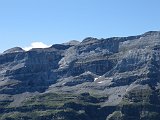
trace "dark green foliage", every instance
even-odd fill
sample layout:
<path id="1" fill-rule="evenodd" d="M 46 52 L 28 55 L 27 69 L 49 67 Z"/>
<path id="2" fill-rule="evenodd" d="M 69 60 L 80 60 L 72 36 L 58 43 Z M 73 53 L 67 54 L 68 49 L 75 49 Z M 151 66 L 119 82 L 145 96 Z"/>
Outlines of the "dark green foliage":
<path id="1" fill-rule="evenodd" d="M 68 94 L 64 94 L 50 93 L 46 93 L 48 94 L 44 94 L 34 97 L 33 97 L 23 102 L 22 106 L 14 108 L 12 107 L 6 107 L 4 111 L 1 111 L 1 115 L 2 115 L 1 119 L 4 120 L 26 120 L 30 119 L 37 120 L 56 120 L 54 119 L 61 120 L 72 120 L 70 119 L 77 120 L 97 120 L 98 117 L 99 119 L 100 120 L 104 120 L 109 113 L 112 113 L 113 109 L 107 109 L 111 111 L 109 112 L 103 112 L 106 114 L 101 114 L 103 110 L 100 105 L 101 104 L 103 100 L 107 100 L 108 99 L 107 95 L 105 98 L 104 96 L 102 97 L 98 95 L 93 95 L 93 96 L 88 93 L 78 94 L 80 95 Z"/>

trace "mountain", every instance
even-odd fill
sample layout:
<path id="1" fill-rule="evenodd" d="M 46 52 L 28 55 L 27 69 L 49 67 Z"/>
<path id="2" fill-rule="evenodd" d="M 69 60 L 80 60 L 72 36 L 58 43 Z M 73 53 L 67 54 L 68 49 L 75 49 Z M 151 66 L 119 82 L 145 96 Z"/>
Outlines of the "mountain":
<path id="1" fill-rule="evenodd" d="M 77 120 L 156 120 L 160 119 L 160 41 L 160 31 L 150 31 L 141 35 L 125 37 L 115 37 L 104 39 L 100 39 L 89 37 L 85 38 L 82 42 L 72 41 L 62 44 L 55 44 L 48 48 L 42 48 L 32 49 L 29 51 L 25 51 L 21 48 L 17 47 L 4 51 L 0 56 L 0 119 L 3 120 Z"/>

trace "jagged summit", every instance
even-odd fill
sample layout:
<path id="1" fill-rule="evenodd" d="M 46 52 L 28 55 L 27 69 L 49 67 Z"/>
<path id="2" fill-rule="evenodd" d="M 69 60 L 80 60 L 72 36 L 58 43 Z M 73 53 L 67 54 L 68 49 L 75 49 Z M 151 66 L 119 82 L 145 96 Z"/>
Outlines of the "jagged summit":
<path id="1" fill-rule="evenodd" d="M 25 51 L 20 48 L 13 48 L 6 51 L 0 55 L 0 104 L 2 109 L 0 109 L 0 117 L 7 118 L 7 114 L 13 114 L 13 107 L 16 111 L 16 115 L 22 115 L 25 107 L 26 113 L 35 114 L 39 111 L 48 119 L 52 119 L 51 117 L 58 119 L 58 116 L 63 116 L 64 119 L 68 120 L 72 120 L 74 115 L 77 115 L 80 120 L 116 120 L 118 119 L 125 120 L 129 119 L 138 120 L 146 119 L 151 120 L 155 120 L 160 119 L 160 72 L 160 31 L 150 31 L 141 35 L 124 37 L 115 37 L 103 39 L 99 39 L 90 37 L 86 38 L 81 42 L 73 41 L 63 44 L 55 44 L 48 48 L 40 49 L 33 49 L 29 51 Z M 28 114 L 23 113 L 24 116 L 31 119 Z M 49 115 L 45 111 L 49 111 Z M 39 115 L 37 119 L 41 118 Z M 71 115 L 70 117 L 66 115 Z"/>
<path id="2" fill-rule="evenodd" d="M 19 47 L 15 47 L 10 49 L 9 49 L 3 52 L 4 54 L 7 53 L 12 53 L 19 52 L 23 52 L 25 51 L 21 48 Z"/>
<path id="3" fill-rule="evenodd" d="M 76 40 L 72 40 L 66 43 L 62 43 L 65 45 L 78 45 L 80 42 Z"/>
<path id="4" fill-rule="evenodd" d="M 89 37 L 85 38 L 83 41 L 82 39 L 82 43 L 85 43 L 90 41 L 94 41 L 99 40 L 97 38 Z"/>
<path id="5" fill-rule="evenodd" d="M 149 31 L 147 32 L 146 32 L 142 35 L 159 35 L 160 33 L 160 31 Z"/>

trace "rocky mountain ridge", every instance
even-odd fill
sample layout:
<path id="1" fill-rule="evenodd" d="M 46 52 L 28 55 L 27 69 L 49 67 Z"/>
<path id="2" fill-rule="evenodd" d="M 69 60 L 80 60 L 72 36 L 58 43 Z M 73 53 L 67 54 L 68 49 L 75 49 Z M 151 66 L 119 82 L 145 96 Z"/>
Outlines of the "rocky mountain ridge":
<path id="1" fill-rule="evenodd" d="M 85 39 L 81 42 L 73 41 L 63 44 L 55 44 L 48 48 L 40 49 L 32 49 L 29 51 L 25 51 L 21 48 L 17 47 L 7 50 L 4 53 L 0 54 L 0 101 L 2 110 L 0 115 L 1 119 L 14 119 L 14 117 L 7 118 L 9 115 L 15 113 L 12 108 L 22 109 L 28 105 L 33 106 L 29 109 L 34 108 L 43 113 L 38 114 L 36 119 L 48 119 L 37 117 L 40 115 L 44 116 L 50 114 L 49 119 L 62 119 L 69 120 L 77 114 L 79 119 L 88 120 L 92 119 L 99 120 L 121 120 L 131 119 L 135 120 L 160 119 L 159 109 L 160 111 L 160 63 L 160 31 L 150 31 L 141 35 L 125 37 L 116 37 L 104 39 L 100 39 L 89 37 Z M 52 94 L 58 96 L 64 94 L 72 100 L 65 103 L 60 103 L 56 99 L 54 103 L 65 104 L 60 107 L 60 113 L 68 109 L 74 110 L 70 117 L 63 115 L 59 116 L 59 112 L 53 113 L 51 112 L 45 113 L 49 108 L 37 108 L 30 103 L 34 103 L 40 105 L 41 101 L 46 102 L 53 101 Z M 21 118 L 17 115 L 24 116 L 22 119 L 34 119 L 32 118 L 24 118 L 28 116 L 21 111 L 16 111 L 16 120 Z M 89 113 L 86 109 L 90 109 L 94 106 L 95 111 L 100 110 L 97 115 L 98 117 L 94 117 L 94 112 Z M 42 99 L 41 95 L 45 98 L 49 93 L 49 99 Z M 79 106 L 77 111 L 73 106 Z M 55 111 L 55 106 L 53 106 L 52 111 Z M 102 113 L 104 117 L 99 117 Z M 38 102 L 35 98 L 39 99 Z M 83 111 L 83 115 L 81 112 L 78 111 Z M 132 115 L 133 111 L 136 112 Z M 60 99 L 64 99 L 62 96 Z"/>

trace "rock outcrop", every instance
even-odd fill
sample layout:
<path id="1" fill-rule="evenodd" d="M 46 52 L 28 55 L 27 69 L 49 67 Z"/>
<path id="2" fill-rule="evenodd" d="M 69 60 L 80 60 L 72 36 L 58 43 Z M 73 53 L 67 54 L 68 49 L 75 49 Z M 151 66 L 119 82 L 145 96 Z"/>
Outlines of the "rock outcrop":
<path id="1" fill-rule="evenodd" d="M 80 99 L 87 104 L 95 100 L 100 101 L 94 106 L 90 106 L 83 105 L 76 100 L 74 105 L 80 104 L 79 109 L 71 108 L 70 104 L 67 103 L 62 107 L 56 109 L 66 109 L 66 104 L 68 108 L 74 110 L 70 112 L 70 117 L 67 117 L 68 120 L 73 114 L 73 116 L 77 115 L 79 118 L 88 120 L 92 119 L 99 120 L 124 120 L 128 119 L 139 120 L 147 120 L 160 119 L 159 109 L 160 111 L 160 35 L 160 31 L 150 31 L 138 36 L 120 37 L 116 37 L 104 39 L 100 39 L 89 37 L 84 39 L 82 42 L 74 41 L 62 44 L 55 44 L 48 48 L 41 49 L 39 48 L 28 51 L 25 51 L 21 48 L 17 47 L 6 50 L 4 53 L 0 54 L 0 106 L 4 111 L 0 115 L 4 120 L 6 115 L 15 111 L 8 109 L 8 107 L 17 107 L 17 112 L 24 106 L 23 102 L 27 103 L 27 100 L 34 97 L 51 93 L 64 94 L 83 95 L 86 91 L 91 94 L 103 96 L 107 96 L 107 99 L 94 98 L 87 101 Z M 99 114 L 97 119 L 92 116 L 95 112 L 89 112 L 85 109 L 90 109 L 93 107 Z M 64 114 L 60 117 L 61 113 L 55 113 L 60 119 L 66 118 Z M 51 109 L 43 105 L 43 111 L 54 109 L 54 105 Z M 53 117 L 52 115 L 47 117 L 50 119 Z M 10 111 L 4 113 L 5 109 Z M 79 112 L 83 113 L 81 118 Z M 106 115 L 100 118 L 101 114 Z M 39 102 L 44 101 L 41 98 Z M 35 107 L 33 109 L 42 109 Z M 24 99 L 16 99 L 20 97 Z M 55 119 L 59 119 L 56 115 Z"/>

